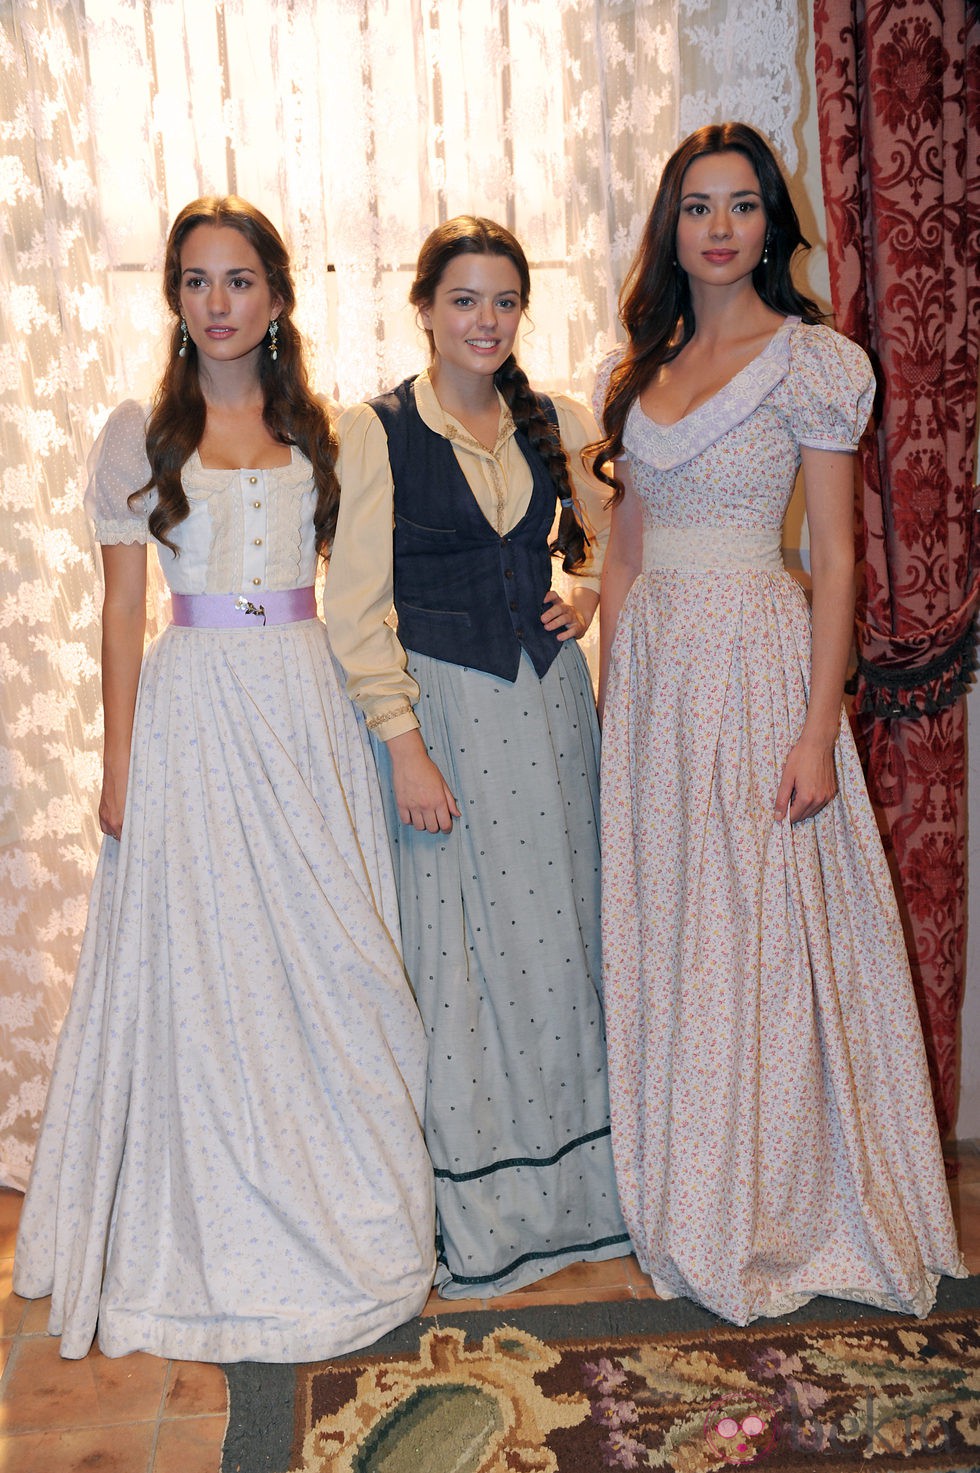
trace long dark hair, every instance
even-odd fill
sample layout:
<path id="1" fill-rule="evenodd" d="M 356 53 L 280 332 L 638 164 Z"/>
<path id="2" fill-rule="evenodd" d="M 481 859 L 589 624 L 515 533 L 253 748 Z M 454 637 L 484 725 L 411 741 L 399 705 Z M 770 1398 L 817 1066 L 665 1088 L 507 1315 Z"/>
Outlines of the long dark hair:
<path id="1" fill-rule="evenodd" d="M 180 323 L 181 249 L 189 233 L 199 225 L 233 228 L 253 246 L 263 265 L 271 294 L 283 303 L 277 319 L 276 360 L 267 349 L 259 354 L 259 380 L 264 395 L 263 420 L 275 439 L 285 445 L 296 445 L 311 463 L 317 494 L 314 518 L 317 551 L 326 551 L 336 526 L 339 490 L 335 469 L 337 442 L 326 411 L 311 392 L 304 361 L 302 340 L 290 317 L 296 301 L 286 246 L 272 223 L 250 203 L 236 196 L 199 198 L 183 208 L 175 219 L 167 241 L 163 278 L 164 295 L 175 319 L 170 338 L 168 361 L 156 393 L 146 432 L 146 450 L 152 476 L 137 496 L 155 487 L 158 499 L 147 521 L 151 534 L 176 554 L 178 550 L 167 534 L 190 513 L 181 478 L 182 467 L 204 438 L 206 405 L 200 382 L 197 348 L 188 338 L 184 356 L 180 356 L 183 338 Z"/>
<path id="2" fill-rule="evenodd" d="M 630 336 L 623 355 L 610 376 L 603 413 L 604 438 L 594 446 L 596 473 L 615 487 L 614 502 L 622 497 L 622 487 L 600 469 L 602 464 L 622 453 L 624 424 L 632 403 L 665 363 L 674 358 L 694 334 L 695 321 L 687 273 L 677 266 L 675 243 L 685 174 L 696 158 L 730 151 L 742 154 L 752 166 L 758 180 L 767 227 L 766 260 L 760 260 L 752 274 L 753 286 L 764 303 L 779 313 L 816 323 L 823 315 L 816 303 L 796 290 L 791 277 L 791 262 L 798 248 L 809 248 L 776 158 L 763 137 L 745 123 L 729 122 L 702 127 L 682 142 L 667 162 L 634 260 L 627 275 L 620 298 L 620 318 Z"/>
<path id="3" fill-rule="evenodd" d="M 517 426 L 544 461 L 562 505 L 557 536 L 551 546 L 552 554 L 563 556 L 563 568 L 569 572 L 581 567 L 585 559 L 586 537 L 575 510 L 567 458 L 558 435 L 512 352 L 496 372 L 493 383 L 501 393 Z M 489 219 L 464 215 L 449 219 L 431 232 L 422 246 L 408 300 L 415 307 L 429 307 L 446 268 L 455 257 L 465 254 L 504 256 L 512 262 L 519 276 L 521 308 L 526 311 L 530 295 L 530 269 L 523 249 L 511 232 Z M 427 329 L 430 351 L 434 351 L 433 333 Z"/>

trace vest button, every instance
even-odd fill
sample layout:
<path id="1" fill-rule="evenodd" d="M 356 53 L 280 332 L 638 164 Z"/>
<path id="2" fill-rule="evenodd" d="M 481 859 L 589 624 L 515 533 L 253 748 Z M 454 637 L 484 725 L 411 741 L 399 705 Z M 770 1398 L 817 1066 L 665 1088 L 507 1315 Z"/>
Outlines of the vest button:
<path id="1" fill-rule="evenodd" d="M 518 603 L 515 601 L 511 601 L 509 605 L 511 611 L 517 611 L 518 607 Z"/>
<path id="2" fill-rule="evenodd" d="M 515 631 L 516 637 L 522 641 L 526 632 L 522 628 L 516 628 Z"/>
<path id="3" fill-rule="evenodd" d="M 509 579 L 513 579 L 514 575 L 514 570 L 510 568 L 504 569 L 504 574 L 505 578 Z"/>

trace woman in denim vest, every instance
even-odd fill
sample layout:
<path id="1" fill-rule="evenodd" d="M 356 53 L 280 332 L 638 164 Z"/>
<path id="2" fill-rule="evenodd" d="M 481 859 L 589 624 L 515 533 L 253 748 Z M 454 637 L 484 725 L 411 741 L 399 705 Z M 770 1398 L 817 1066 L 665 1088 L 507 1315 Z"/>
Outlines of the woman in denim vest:
<path id="1" fill-rule="evenodd" d="M 375 739 L 399 889 L 404 952 L 430 1041 L 425 1133 L 435 1170 L 439 1227 L 437 1285 L 446 1298 L 504 1294 L 575 1261 L 610 1258 L 630 1251 L 613 1181 L 600 984 L 597 729 L 591 680 L 578 644 L 596 608 L 600 554 L 606 526 L 602 488 L 584 468 L 579 451 L 595 435 L 594 420 L 570 399 L 547 400 L 533 393 L 512 352 L 530 291 L 528 263 L 516 238 L 492 221 L 463 216 L 438 227 L 424 243 L 410 295 L 430 344 L 429 369 L 369 404 L 352 407 L 340 421 L 342 503 L 325 599 L 334 647 Z M 567 597 L 551 589 L 552 549 L 574 577 Z M 548 543 L 560 503 L 558 539 Z M 394 605 L 398 632 L 386 621 Z"/>

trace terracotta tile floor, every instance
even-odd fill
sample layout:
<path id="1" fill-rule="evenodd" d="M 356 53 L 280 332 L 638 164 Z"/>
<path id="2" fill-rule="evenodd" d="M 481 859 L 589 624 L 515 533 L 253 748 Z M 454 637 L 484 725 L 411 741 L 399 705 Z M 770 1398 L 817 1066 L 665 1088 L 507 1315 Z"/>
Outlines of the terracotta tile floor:
<path id="1" fill-rule="evenodd" d="M 94 1348 L 83 1361 L 62 1361 L 57 1340 L 46 1335 L 47 1301 L 26 1301 L 11 1293 L 13 1254 L 21 1195 L 0 1189 L 0 1470 L 4 1473 L 180 1473 L 219 1473 L 226 1407 L 224 1377 L 216 1367 L 198 1363 L 168 1362 L 141 1353 L 109 1361 Z M 574 1265 L 524 1291 L 496 1300 L 441 1301 L 432 1295 L 424 1313 L 448 1314 L 474 1309 L 656 1297 L 633 1257 L 592 1265 Z M 950 1189 L 968 1270 L 980 1274 L 980 1140 L 959 1146 L 960 1172 Z"/>

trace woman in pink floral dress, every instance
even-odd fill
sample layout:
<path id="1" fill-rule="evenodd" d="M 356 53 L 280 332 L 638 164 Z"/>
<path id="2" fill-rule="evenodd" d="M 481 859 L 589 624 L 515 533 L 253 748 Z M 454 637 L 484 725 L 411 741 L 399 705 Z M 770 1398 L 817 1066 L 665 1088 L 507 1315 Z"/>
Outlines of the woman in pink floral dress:
<path id="1" fill-rule="evenodd" d="M 596 397 L 619 488 L 603 585 L 603 941 L 614 1151 L 623 1210 L 640 1261 L 662 1296 L 690 1296 L 735 1323 L 786 1312 L 822 1293 L 922 1315 L 932 1306 L 939 1274 L 961 1274 L 918 1017 L 890 878 L 841 702 L 853 620 L 852 456 L 869 414 L 875 385 L 867 358 L 855 345 L 816 322 L 818 308 L 791 285 L 790 260 L 803 237 L 783 180 L 767 144 L 743 124 L 700 129 L 669 160 L 624 293 L 622 317 L 630 338 L 602 367 Z M 811 544 L 813 625 L 802 590 L 781 564 L 781 522 L 801 463 Z"/>

